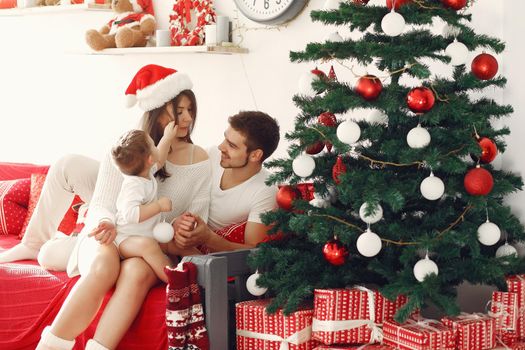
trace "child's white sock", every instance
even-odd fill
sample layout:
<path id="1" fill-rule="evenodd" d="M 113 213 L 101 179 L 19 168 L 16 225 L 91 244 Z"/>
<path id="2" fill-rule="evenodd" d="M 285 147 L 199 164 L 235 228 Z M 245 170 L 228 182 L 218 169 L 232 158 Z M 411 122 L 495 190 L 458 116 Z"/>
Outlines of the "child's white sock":
<path id="1" fill-rule="evenodd" d="M 43 330 L 40 341 L 37 346 L 35 350 L 72 350 L 75 344 L 75 340 L 68 340 L 60 338 L 50 332 L 50 326 L 48 326 Z"/>
<path id="2" fill-rule="evenodd" d="M 0 263 L 7 263 L 20 260 L 36 260 L 39 250 L 35 249 L 25 246 L 23 243 L 19 243 L 19 244 L 9 249 L 4 252 L 0 253 Z"/>
<path id="3" fill-rule="evenodd" d="M 85 349 L 86 350 L 110 350 L 93 339 L 90 339 L 87 343 Z"/>

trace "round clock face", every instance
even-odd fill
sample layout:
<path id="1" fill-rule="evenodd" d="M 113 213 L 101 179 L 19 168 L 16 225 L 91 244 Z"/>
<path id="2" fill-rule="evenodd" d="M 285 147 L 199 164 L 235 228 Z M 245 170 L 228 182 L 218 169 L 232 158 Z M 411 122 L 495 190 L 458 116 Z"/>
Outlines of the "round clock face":
<path id="1" fill-rule="evenodd" d="M 308 0 L 234 0 L 235 4 L 246 17 L 257 22 L 267 24 L 278 24 L 286 22 L 296 16 L 306 4 Z"/>

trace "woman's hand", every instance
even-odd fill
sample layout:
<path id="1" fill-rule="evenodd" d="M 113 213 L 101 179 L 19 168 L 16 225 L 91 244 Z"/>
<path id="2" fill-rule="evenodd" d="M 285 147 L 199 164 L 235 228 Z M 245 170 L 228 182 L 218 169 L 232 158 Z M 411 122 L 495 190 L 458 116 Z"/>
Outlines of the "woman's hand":
<path id="1" fill-rule="evenodd" d="M 113 242 L 117 234 L 115 225 L 108 221 L 101 221 L 96 228 L 93 229 L 88 235 L 88 237 L 93 237 L 101 244 L 109 244 Z"/>
<path id="2" fill-rule="evenodd" d="M 170 121 L 166 126 L 164 129 L 163 137 L 165 137 L 169 140 L 173 140 L 176 136 L 178 128 L 178 126 L 177 124 L 176 126 L 174 121 Z"/>
<path id="3" fill-rule="evenodd" d="M 180 248 L 185 249 L 193 248 L 206 243 L 210 238 L 213 233 L 208 227 L 206 223 L 199 216 L 195 215 L 191 215 L 193 220 L 185 219 L 180 226 L 175 232 L 174 241 Z"/>

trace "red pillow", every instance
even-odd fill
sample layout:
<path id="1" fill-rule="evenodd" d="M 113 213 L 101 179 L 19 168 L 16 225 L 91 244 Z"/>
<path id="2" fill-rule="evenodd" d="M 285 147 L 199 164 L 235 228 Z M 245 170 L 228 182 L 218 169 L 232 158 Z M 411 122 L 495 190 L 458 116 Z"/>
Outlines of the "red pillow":
<path id="1" fill-rule="evenodd" d="M 16 235 L 20 234 L 22 228 L 26 217 L 29 198 L 31 180 L 28 178 L 23 179 L 4 181 L 0 181 L 0 234 L 3 235 L 11 234 Z"/>

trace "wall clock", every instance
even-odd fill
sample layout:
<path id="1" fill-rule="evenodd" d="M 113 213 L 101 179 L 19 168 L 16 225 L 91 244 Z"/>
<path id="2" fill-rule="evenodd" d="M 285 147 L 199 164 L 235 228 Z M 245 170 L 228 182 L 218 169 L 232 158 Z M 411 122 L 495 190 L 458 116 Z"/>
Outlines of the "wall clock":
<path id="1" fill-rule="evenodd" d="M 290 20 L 296 16 L 304 7 L 309 0 L 234 0 L 234 2 L 241 12 L 249 19 L 259 23 L 270 25 L 280 24 Z"/>

